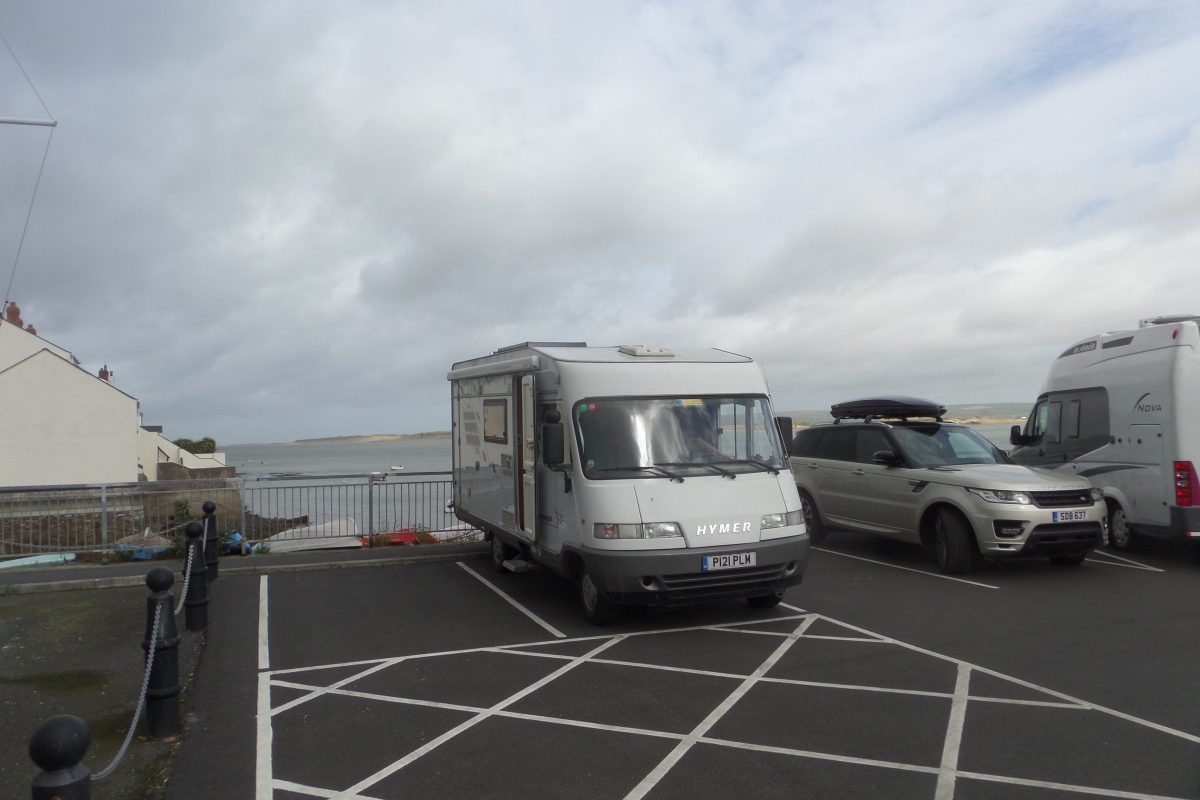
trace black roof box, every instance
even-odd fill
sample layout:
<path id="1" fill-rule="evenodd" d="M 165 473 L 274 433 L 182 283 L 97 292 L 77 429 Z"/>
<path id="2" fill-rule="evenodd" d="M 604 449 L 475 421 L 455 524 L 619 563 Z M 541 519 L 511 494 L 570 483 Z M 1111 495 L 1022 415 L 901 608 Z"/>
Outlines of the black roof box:
<path id="1" fill-rule="evenodd" d="M 927 399 L 902 396 L 884 396 L 848 401 L 832 405 L 830 411 L 835 420 L 848 419 L 868 419 L 872 418 L 905 419 L 913 417 L 933 417 L 940 421 L 947 409 L 943 406 Z"/>

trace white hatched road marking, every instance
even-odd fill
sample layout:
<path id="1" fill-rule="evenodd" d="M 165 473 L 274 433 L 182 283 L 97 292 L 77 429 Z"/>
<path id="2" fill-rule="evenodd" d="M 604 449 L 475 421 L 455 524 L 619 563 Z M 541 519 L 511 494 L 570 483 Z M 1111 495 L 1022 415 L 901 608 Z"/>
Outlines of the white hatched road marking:
<path id="1" fill-rule="evenodd" d="M 639 799 L 654 788 L 692 747 L 699 743 L 760 752 L 938 775 L 938 800 L 952 799 L 957 779 L 1049 789 L 1129 800 L 1185 800 L 1166 796 L 957 770 L 958 752 L 969 702 L 1038 706 L 1080 711 L 1095 711 L 1200 745 L 1200 737 L 1105 707 L 845 623 L 784 604 L 779 606 L 798 613 L 767 619 L 569 638 L 544 622 L 538 623 L 557 638 L 546 640 L 269 671 L 267 576 L 260 576 L 258 723 L 255 783 L 257 800 L 271 800 L 274 789 L 336 800 L 376 800 L 362 792 L 489 717 L 509 718 L 609 732 L 639 735 L 677 741 L 675 749 L 626 796 Z M 713 738 L 704 735 L 758 682 L 810 686 L 849 691 L 879 692 L 949 698 L 952 707 L 939 768 Z M 273 776 L 273 716 L 324 695 L 347 696 L 373 701 L 426 706 L 473 714 L 472 718 L 353 786 L 340 790 L 308 786 Z M 739 686 L 689 734 L 642 729 L 509 711 L 508 707 L 585 662 L 670 671 L 740 680 Z M 479 652 L 505 653 L 518 656 L 552 658 L 566 662 L 563 667 L 489 708 L 357 692 L 342 687 L 367 676 L 409 660 Z M 801 638 L 893 645 L 956 665 L 958 674 L 954 694 L 765 677 L 767 671 Z M 702 630 L 778 636 L 786 639 L 751 675 L 744 675 L 600 658 L 601 652 L 629 638 Z M 970 672 L 977 671 L 1054 698 L 1059 702 L 970 695 Z M 315 672 L 340 667 L 363 667 L 354 674 L 323 688 L 299 681 L 280 680 L 280 676 Z M 591 641 L 597 645 L 582 656 L 530 651 L 530 647 Z M 806 635 L 807 629 L 820 618 L 859 634 L 855 636 Z M 289 687 L 308 693 L 271 709 L 271 686 Z M 754 626 L 800 620 L 793 633 L 753 630 Z M 538 619 L 464 565 L 459 564 L 532 619 Z M 887 566 L 989 588 L 995 587 L 883 563 Z M 1130 561 L 1132 568 L 1162 571 Z M 836 555 L 868 561 L 859 557 L 825 550 Z"/>
<path id="2" fill-rule="evenodd" d="M 626 796 L 626 800 L 637 800 L 643 797 L 658 784 L 665 775 L 697 742 L 710 729 L 758 682 L 799 639 L 805 630 L 815 622 L 817 616 L 813 615 L 803 620 L 793 633 L 770 655 L 762 662 L 752 675 L 748 677 L 686 737 L 630 792 Z"/>
<path id="3" fill-rule="evenodd" d="M 1118 566 L 1160 573 L 1164 573 L 1165 570 L 1141 563 L 1125 557 L 1107 551 L 1093 550 L 1086 560 L 1094 563 L 1112 566 Z M 1117 562 L 1098 560 L 1093 556 L 1101 556 L 1108 558 L 1115 559 Z"/>
<path id="4" fill-rule="evenodd" d="M 500 711 L 553 681 L 589 660 L 593 656 L 624 640 L 624 636 L 617 635 L 581 656 L 576 657 L 569 663 L 457 726 L 383 769 L 334 796 L 335 800 L 348 800 L 363 789 L 370 787 L 431 751 Z"/>
<path id="5" fill-rule="evenodd" d="M 281 679 L 277 676 L 320 671 L 337 665 L 319 665 L 260 673 L 260 703 L 269 701 L 269 686 L 276 685 L 310 691 L 308 698 L 329 694 L 350 696 L 374 701 L 434 707 L 474 714 L 475 721 L 492 716 L 673 740 L 689 748 L 699 743 L 827 761 L 878 767 L 943 776 L 957 761 L 949 756 L 961 735 L 961 720 L 949 724 L 941 767 L 931 767 L 765 745 L 737 742 L 696 734 L 703 727 L 707 729 L 729 710 L 724 704 L 710 715 L 711 722 L 688 734 L 634 728 L 509 711 L 505 708 L 577 664 L 586 661 L 734 678 L 749 682 L 810 685 L 834 689 L 923 695 L 948 698 L 966 710 L 967 701 L 1052 707 L 1081 711 L 1098 711 L 1200 744 L 1199 737 L 1089 703 L 1037 685 L 867 631 L 847 623 L 813 614 L 802 617 L 779 617 L 752 623 L 737 623 L 582 637 L 567 642 L 591 641 L 599 644 L 586 655 L 575 657 L 562 654 L 530 652 L 522 648 L 563 642 L 558 640 L 464 649 L 363 662 L 352 662 L 353 666 L 373 666 L 327 688 Z M 596 658 L 601 651 L 625 639 L 685 631 L 728 630 L 731 626 L 776 623 L 783 619 L 802 619 L 801 627 L 779 649 L 785 649 L 806 636 L 801 633 L 819 618 L 865 635 L 867 642 L 894 645 L 957 665 L 960 671 L 954 694 L 825 683 L 766 677 L 763 667 L 747 676 Z M 515 656 L 555 658 L 569 662 L 563 668 L 493 707 L 486 708 L 358 692 L 340 687 L 360 677 L 410 659 L 477 652 L 507 653 Z M 1164 796 L 955 770 L 956 778 L 1051 789 L 1130 800 L 1185 800 Z M 1058 702 L 970 696 L 964 674 L 978 671 L 1065 701 Z M 380 773 L 342 792 L 315 787 L 307 787 L 281 779 L 271 780 L 268 772 L 268 786 L 318 797 L 370 800 L 362 791 L 387 776 Z M 476 723 L 469 721 L 384 770 L 389 775 Z M 259 717 L 266 720 L 266 737 L 260 728 L 260 746 L 265 740 L 269 765 L 271 712 Z M 276 713 L 297 704 L 293 701 L 274 709 Z M 260 788 L 259 800 L 270 799 Z M 659 780 L 670 770 L 664 768 Z"/>
<path id="6" fill-rule="evenodd" d="M 821 547 L 811 547 L 812 550 L 870 563 L 927 576 L 994 590 L 1001 587 L 983 583 L 917 569 L 849 554 Z"/>

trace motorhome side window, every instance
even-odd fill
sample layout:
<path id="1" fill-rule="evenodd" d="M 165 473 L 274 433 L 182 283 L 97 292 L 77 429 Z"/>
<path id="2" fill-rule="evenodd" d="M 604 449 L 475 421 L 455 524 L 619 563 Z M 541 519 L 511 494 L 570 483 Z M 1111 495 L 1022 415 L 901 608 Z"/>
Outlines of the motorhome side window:
<path id="1" fill-rule="evenodd" d="M 1079 438 L 1080 432 L 1080 400 L 1076 399 L 1067 403 L 1062 432 L 1065 438 Z"/>
<path id="2" fill-rule="evenodd" d="M 508 399 L 485 399 L 483 406 L 483 416 L 484 438 L 487 442 L 502 444 L 508 444 Z"/>
<path id="3" fill-rule="evenodd" d="M 1043 441 L 1047 443 L 1074 442 L 1081 446 L 1099 446 L 1110 436 L 1107 392 L 1102 387 L 1053 393 L 1039 401 L 1031 415 L 1027 434 L 1035 441 Z"/>
<path id="4" fill-rule="evenodd" d="M 1062 405 L 1061 401 L 1042 401 L 1037 404 L 1032 416 L 1029 434 L 1036 440 L 1042 440 L 1048 443 L 1058 443 L 1060 439 Z"/>
<path id="5" fill-rule="evenodd" d="M 1046 419 L 1045 440 L 1048 443 L 1058 443 L 1061 439 L 1061 431 L 1062 403 L 1058 401 L 1052 401 L 1048 403 L 1048 411 Z"/>
<path id="6" fill-rule="evenodd" d="M 578 402 L 571 411 L 585 476 L 595 479 L 662 478 L 672 474 L 684 477 L 721 476 L 723 471 L 748 472 L 762 471 L 765 465 L 776 468 L 784 465 L 783 446 L 765 397 L 619 397 L 593 398 Z M 722 463 L 722 471 L 706 466 L 712 463 Z"/>

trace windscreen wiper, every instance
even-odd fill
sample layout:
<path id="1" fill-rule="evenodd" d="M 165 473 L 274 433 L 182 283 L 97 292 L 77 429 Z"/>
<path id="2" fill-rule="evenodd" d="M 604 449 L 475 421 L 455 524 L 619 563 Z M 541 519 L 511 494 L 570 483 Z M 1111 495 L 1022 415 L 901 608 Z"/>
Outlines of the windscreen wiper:
<path id="1" fill-rule="evenodd" d="M 765 471 L 768 471 L 775 475 L 781 474 L 778 468 L 774 467 L 769 464 L 758 459 L 747 459 L 729 459 L 729 463 L 742 463 L 754 465 Z"/>
<path id="2" fill-rule="evenodd" d="M 656 462 L 656 466 L 685 467 L 699 467 L 711 469 L 725 477 L 736 480 L 737 474 L 729 470 L 722 468 L 711 462 Z"/>
<path id="3" fill-rule="evenodd" d="M 615 467 L 595 469 L 592 472 L 605 473 L 634 471 L 647 472 L 651 472 L 681 483 L 684 482 L 684 478 L 677 474 L 657 466 L 640 466 L 635 466 Z"/>

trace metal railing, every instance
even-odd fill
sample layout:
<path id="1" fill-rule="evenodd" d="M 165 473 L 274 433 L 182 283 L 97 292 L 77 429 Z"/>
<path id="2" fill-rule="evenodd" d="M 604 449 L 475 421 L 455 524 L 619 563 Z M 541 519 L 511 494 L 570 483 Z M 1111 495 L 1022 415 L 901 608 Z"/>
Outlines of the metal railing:
<path id="1" fill-rule="evenodd" d="M 440 539 L 467 537 L 474 529 L 456 519 L 451 510 L 452 484 L 450 472 L 422 472 L 403 475 L 389 474 L 323 475 L 150 482 L 104 485 L 0 488 L 0 557 L 94 551 L 133 550 L 162 545 L 164 539 L 181 546 L 183 524 L 201 516 L 202 503 L 211 500 L 217 505 L 218 535 L 239 531 L 246 540 L 271 546 L 270 537 L 280 537 L 276 542 L 331 537 L 359 537 L 368 545 L 371 536 L 404 532 Z"/>

